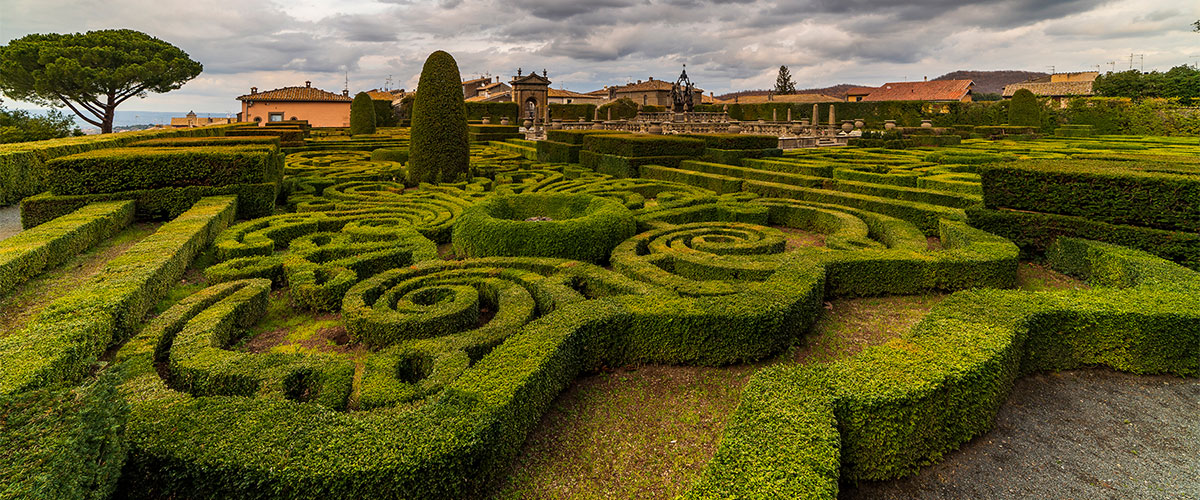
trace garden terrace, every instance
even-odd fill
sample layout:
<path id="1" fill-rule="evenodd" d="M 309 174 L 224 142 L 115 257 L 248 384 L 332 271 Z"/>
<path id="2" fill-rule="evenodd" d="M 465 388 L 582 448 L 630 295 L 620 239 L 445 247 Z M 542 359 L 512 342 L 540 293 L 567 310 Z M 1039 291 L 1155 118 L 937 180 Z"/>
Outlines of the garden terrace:
<path id="1" fill-rule="evenodd" d="M 314 128 L 281 158 L 276 138 L 210 133 L 84 148 L 44 145 L 21 207 L 27 230 L 0 241 L 0 294 L 38 294 L 33 283 L 133 227 L 145 235 L 97 258 L 94 273 L 66 292 L 34 297 L 41 305 L 0 335 L 0 446 L 37 452 L 0 454 L 1 489 L 17 497 L 93 498 L 113 492 L 123 498 L 212 497 L 295 498 L 462 498 L 506 491 L 519 467 L 587 459 L 530 459 L 526 438 L 564 427 L 559 397 L 579 379 L 637 366 L 708 373 L 727 384 L 714 426 L 673 485 L 653 494 L 665 498 L 836 498 L 843 483 L 907 477 L 988 432 L 1020 376 L 1100 365 L 1131 373 L 1195 377 L 1200 371 L 1200 276 L 1194 270 L 1196 141 L 1078 134 L 1024 141 L 967 138 L 952 146 L 919 149 L 843 148 L 779 151 L 771 138 L 726 134 L 679 137 L 551 129 L 547 141 L 485 137 L 469 147 L 470 169 L 456 182 L 433 184 L 410 180 L 408 128 L 382 128 L 365 137 Z M 815 362 L 796 352 L 850 335 L 831 322 L 831 309 L 865 300 L 913 303 L 900 328 Z M 1030 271 L 1056 269 L 1062 289 L 1022 287 Z M 685 417 L 698 402 L 686 399 L 671 408 Z M 602 492 L 593 479 L 559 478 Z M 473 125 L 476 134 L 500 134 L 498 126 Z M 616 448 L 602 428 L 594 445 Z"/>

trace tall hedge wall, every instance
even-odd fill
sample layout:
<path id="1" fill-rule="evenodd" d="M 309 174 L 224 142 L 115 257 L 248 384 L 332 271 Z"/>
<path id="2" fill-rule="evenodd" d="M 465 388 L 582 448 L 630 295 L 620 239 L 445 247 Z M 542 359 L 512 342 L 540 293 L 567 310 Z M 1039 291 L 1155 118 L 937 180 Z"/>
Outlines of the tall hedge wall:
<path id="1" fill-rule="evenodd" d="M 567 121 L 591 121 L 594 117 L 597 106 L 593 104 L 565 104 L 551 103 L 549 106 L 550 117 L 552 120 L 557 119 Z"/>
<path id="2" fill-rule="evenodd" d="M 518 125 L 519 106 L 515 103 L 511 102 L 466 102 L 465 106 L 467 119 L 473 121 L 481 120 L 484 117 L 489 117 L 492 124 L 500 124 L 501 118 L 508 117 L 511 125 Z"/>

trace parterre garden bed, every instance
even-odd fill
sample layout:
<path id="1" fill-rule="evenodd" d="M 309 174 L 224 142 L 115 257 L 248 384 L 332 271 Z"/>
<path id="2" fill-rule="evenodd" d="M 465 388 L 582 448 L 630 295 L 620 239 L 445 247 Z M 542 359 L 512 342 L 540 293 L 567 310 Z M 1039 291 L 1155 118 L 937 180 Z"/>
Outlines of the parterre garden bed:
<path id="1" fill-rule="evenodd" d="M 622 424 L 677 432 L 690 448 L 677 453 L 656 437 L 604 456 L 614 462 L 653 452 L 657 457 L 604 473 L 624 485 L 576 482 L 618 496 L 835 498 L 842 482 L 906 477 L 988 430 L 1017 378 L 1027 374 L 1099 365 L 1130 372 L 1195 376 L 1200 369 L 1200 286 L 1195 216 L 1200 180 L 1195 139 L 1089 137 L 1015 142 L 970 140 L 948 148 L 893 150 L 850 148 L 780 152 L 754 137 L 667 137 L 583 133 L 555 135 L 556 150 L 517 139 L 472 145 L 469 182 L 406 186 L 407 129 L 383 129 L 369 137 L 289 130 L 286 150 L 257 138 L 172 140 L 57 157 L 37 167 L 52 189 L 22 202 L 26 231 L 0 242 L 0 293 L 39 304 L 0 334 L 0 450 L 26 450 L 0 458 L 0 498 L 173 498 L 440 498 L 557 495 L 579 470 L 597 467 L 586 459 L 552 460 L 543 453 L 588 453 L 587 437 L 553 444 L 555 434 L 579 436 L 567 422 L 613 422 L 613 412 L 554 420 L 567 407 L 555 400 L 581 376 L 588 382 L 565 393 L 644 410 Z M 66 289 L 36 297 L 37 284 L 128 235 L 131 227 L 148 229 Z M 630 388 L 593 381 L 631 366 L 666 372 Z M 637 400 L 646 393 L 682 402 L 682 412 Z"/>

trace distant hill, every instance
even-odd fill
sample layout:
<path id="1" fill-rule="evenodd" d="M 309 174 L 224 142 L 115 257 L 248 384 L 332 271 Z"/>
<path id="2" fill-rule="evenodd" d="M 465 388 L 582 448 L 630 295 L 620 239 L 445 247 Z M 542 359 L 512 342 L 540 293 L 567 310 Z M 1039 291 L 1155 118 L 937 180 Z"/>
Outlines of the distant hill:
<path id="1" fill-rule="evenodd" d="M 1022 82 L 1035 78 L 1048 76 L 1048 73 L 1011 70 L 989 71 L 979 71 L 961 70 L 948 73 L 932 80 L 956 80 L 965 79 L 974 81 L 975 85 L 974 92 L 1000 94 L 1005 85 Z M 844 99 L 848 90 L 855 87 L 870 87 L 870 85 L 840 84 L 828 87 L 797 90 L 797 93 L 816 93 L 823 94 Z M 768 89 L 759 89 L 734 92 L 716 96 L 717 99 L 726 100 L 731 100 L 736 96 L 745 96 L 768 95 L 774 91 Z"/>
<path id="2" fill-rule="evenodd" d="M 822 94 L 837 98 L 844 99 L 848 90 L 855 87 L 860 87 L 863 85 L 847 84 L 839 84 L 833 86 L 821 88 L 799 89 L 796 93 L 803 94 Z M 717 99 L 724 100 L 731 100 L 736 96 L 754 96 L 767 95 L 773 93 L 773 90 L 767 89 L 760 89 L 758 90 L 749 90 L 734 92 L 716 96 Z"/>
<path id="3" fill-rule="evenodd" d="M 1012 70 L 990 71 L 965 71 L 961 70 L 945 74 L 932 80 L 973 80 L 975 84 L 974 93 L 990 93 L 997 94 L 1001 93 L 1005 85 L 1022 82 L 1035 78 L 1048 76 L 1048 73 Z"/>

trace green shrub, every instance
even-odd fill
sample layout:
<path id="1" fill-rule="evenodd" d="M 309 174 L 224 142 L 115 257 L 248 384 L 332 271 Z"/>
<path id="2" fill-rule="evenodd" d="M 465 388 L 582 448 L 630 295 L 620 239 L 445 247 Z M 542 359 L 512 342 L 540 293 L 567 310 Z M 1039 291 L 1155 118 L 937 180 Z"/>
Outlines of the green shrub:
<path id="1" fill-rule="evenodd" d="M 146 221 L 169 221 L 190 209 L 200 199 L 211 196 L 237 195 L 237 219 L 251 219 L 274 214 L 276 200 L 280 191 L 280 185 L 275 183 L 257 184 L 243 184 L 220 187 L 192 186 L 188 187 L 174 187 L 84 195 L 57 196 L 46 193 L 24 199 L 21 203 L 21 218 L 23 228 L 29 229 L 75 211 L 89 204 L 118 200 L 133 200 L 135 204 L 135 219 Z"/>
<path id="2" fill-rule="evenodd" d="M 392 161 L 402 163 L 407 163 L 409 156 L 409 152 L 408 148 L 380 148 L 372 151 L 370 157 L 370 161 Z"/>
<path id="3" fill-rule="evenodd" d="M 565 104 L 552 103 L 548 104 L 551 120 L 576 121 L 591 121 L 594 117 L 597 107 L 595 104 Z"/>
<path id="4" fill-rule="evenodd" d="M 29 230 L 22 232 L 0 241 L 0 298 L 10 292 L 18 285 L 48 269 L 55 267 L 88 248 L 112 236 L 133 222 L 134 203 L 127 201 L 90 204 L 76 211 Z"/>
<path id="5" fill-rule="evenodd" d="M 584 150 L 596 153 L 628 157 L 663 156 L 699 156 L 703 154 L 705 146 L 704 142 L 699 140 L 672 136 L 652 135 L 616 134 L 592 134 L 584 137 L 583 142 Z"/>
<path id="6" fill-rule="evenodd" d="M 773 149 L 778 147 L 778 137 L 767 135 L 733 134 L 682 134 L 678 136 L 703 140 L 707 148 L 727 150 L 752 150 Z"/>
<path id="7" fill-rule="evenodd" d="M 282 171 L 282 160 L 278 154 L 265 147 L 239 146 L 241 147 L 127 148 L 106 149 L 56 158 L 46 163 L 47 178 L 53 193 L 63 195 L 78 195 L 183 186 L 221 186 L 270 182 L 278 182 Z"/>
<path id="8" fill-rule="evenodd" d="M 467 208 L 455 224 L 453 239 L 455 254 L 466 257 L 517 256 L 557 257 L 592 262 L 605 262 L 612 248 L 636 232 L 632 214 L 618 202 L 588 195 L 570 194 L 522 194 L 518 195 L 493 197 Z M 528 220 L 537 217 L 547 217 L 552 220 Z"/>
<path id="9" fill-rule="evenodd" d="M 376 130 L 376 123 L 375 106 L 372 100 L 368 94 L 364 92 L 359 92 L 354 98 L 351 104 L 350 123 L 350 131 L 351 135 L 365 135 L 374 134 Z"/>
<path id="10" fill-rule="evenodd" d="M 623 134 L 626 132 L 611 130 L 605 130 L 585 129 L 583 130 L 548 130 L 546 134 L 549 141 L 559 142 L 574 145 L 582 145 L 585 137 L 596 134 Z"/>
<path id="11" fill-rule="evenodd" d="M 374 100 L 373 98 L 372 103 L 374 109 L 375 121 L 376 127 L 395 127 L 399 125 L 395 110 L 390 99 L 382 99 Z M 351 124 L 353 129 L 353 119 Z"/>
<path id="12" fill-rule="evenodd" d="M 469 141 L 461 83 L 457 65 L 451 54 L 437 50 L 428 57 L 422 69 L 419 88 L 413 109 L 409 167 L 408 172 L 410 182 L 448 182 L 466 179 L 469 169 Z"/>
<path id="13" fill-rule="evenodd" d="M 519 107 L 517 103 L 509 102 L 466 102 L 465 107 L 467 119 L 473 121 L 480 120 L 484 117 L 489 117 L 492 124 L 500 124 L 503 117 L 509 118 L 511 125 L 519 125 Z"/>
<path id="14" fill-rule="evenodd" d="M 1021 89 L 1014 93 L 1009 106 L 1009 110 L 1008 123 L 1015 126 L 1022 126 L 1037 127 L 1041 125 L 1042 121 L 1043 107 L 1034 94 L 1027 89 Z"/>
<path id="15" fill-rule="evenodd" d="M 536 160 L 545 163 L 580 163 L 579 154 L 583 146 L 549 140 L 537 141 L 535 147 L 537 155 Z"/>
<path id="16" fill-rule="evenodd" d="M 645 165 L 640 167 L 640 177 L 644 178 L 684 183 L 704 188 L 715 192 L 719 194 L 734 193 L 740 192 L 742 188 L 742 180 L 738 178 L 724 175 L 703 172 L 686 169 L 679 169 L 654 165 Z"/>
<path id="17" fill-rule="evenodd" d="M 110 370 L 96 379 L 75 388 L 40 389 L 12 395 L 0 395 L 0 447 L 11 452 L 0 455 L 0 497 L 16 499 L 64 499 L 99 500 L 107 498 L 112 494 L 126 459 L 126 445 L 123 438 L 128 406 L 114 388 L 120 377 Z"/>
<path id="18" fill-rule="evenodd" d="M 680 162 L 692 158 L 691 156 L 661 156 L 629 157 L 596 153 L 582 149 L 579 153 L 579 161 L 581 166 L 603 174 L 609 175 L 619 178 L 635 178 L 639 176 L 639 168 L 644 165 L 678 166 Z"/>
<path id="19" fill-rule="evenodd" d="M 184 137 L 151 139 L 130 143 L 130 147 L 154 147 L 158 148 L 169 147 L 220 146 L 271 146 L 280 147 L 280 140 L 279 136 L 218 136 L 216 137 Z"/>

